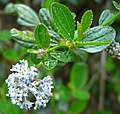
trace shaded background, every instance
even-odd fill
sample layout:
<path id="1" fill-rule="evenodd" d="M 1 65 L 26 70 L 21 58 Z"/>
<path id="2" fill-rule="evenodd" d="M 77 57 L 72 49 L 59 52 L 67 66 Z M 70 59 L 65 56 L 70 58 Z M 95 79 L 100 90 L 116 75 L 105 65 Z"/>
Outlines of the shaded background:
<path id="1" fill-rule="evenodd" d="M 110 57 L 109 55 L 104 52 L 99 53 L 95 54 L 88 54 L 84 52 L 76 58 L 75 63 L 69 63 L 65 65 L 60 64 L 59 63 L 57 67 L 50 71 L 47 70 L 40 66 L 40 78 L 50 74 L 54 76 L 54 85 L 55 87 L 53 91 L 53 95 L 51 99 L 46 108 L 42 108 L 36 111 L 32 110 L 28 111 L 22 110 L 17 106 L 13 105 L 8 97 L 6 97 L 7 89 L 7 85 L 5 84 L 5 80 L 8 76 L 10 72 L 9 70 L 13 64 L 17 62 L 21 59 L 25 58 L 29 60 L 29 56 L 26 52 L 26 49 L 22 47 L 17 44 L 11 39 L 10 32 L 10 28 L 16 28 L 25 30 L 26 29 L 32 29 L 34 28 L 29 28 L 18 25 L 16 19 L 18 18 L 12 14 L 7 14 L 3 12 L 5 6 L 9 3 L 22 3 L 27 5 L 31 7 L 38 12 L 41 7 L 45 7 L 46 0 L 0 0 L 0 114 L 120 114 L 120 62 L 118 59 Z M 114 12 L 115 10 L 112 4 L 112 0 L 60 0 L 60 2 L 68 6 L 76 15 L 76 21 L 80 21 L 81 17 L 86 10 L 91 9 L 94 15 L 94 18 L 92 26 L 98 25 L 98 20 L 101 13 L 104 9 L 109 9 Z M 120 18 L 111 25 L 117 30 L 117 41 L 120 41 Z M 72 87 L 73 84 L 76 87 Z M 120 3 L 120 1 L 115 0 Z"/>

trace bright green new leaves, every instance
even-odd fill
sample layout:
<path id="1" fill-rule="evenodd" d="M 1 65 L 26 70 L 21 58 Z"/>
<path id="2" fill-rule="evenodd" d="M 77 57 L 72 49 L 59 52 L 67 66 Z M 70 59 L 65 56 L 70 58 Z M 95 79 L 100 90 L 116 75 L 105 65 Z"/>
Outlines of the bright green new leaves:
<path id="1" fill-rule="evenodd" d="M 111 19 L 114 15 L 110 10 L 104 10 L 100 16 L 99 21 L 99 25 L 104 25 L 104 23 L 105 23 Z M 114 21 L 112 21 L 112 22 L 107 25 L 111 25 Z"/>
<path id="2" fill-rule="evenodd" d="M 81 21 L 82 29 L 83 33 L 84 32 L 91 26 L 93 18 L 93 12 L 91 10 L 89 10 L 87 11 L 83 14 Z"/>
<path id="3" fill-rule="evenodd" d="M 42 61 L 44 67 L 49 70 L 53 69 L 57 64 L 58 60 L 56 60 L 53 58 L 49 57 L 49 58 Z"/>
<path id="4" fill-rule="evenodd" d="M 90 10 L 89 10 L 85 12 L 82 17 L 81 22 L 82 23 L 77 22 L 77 28 L 78 36 L 77 40 L 79 41 L 84 37 L 84 33 L 89 27 L 90 29 L 91 23 L 92 25 L 93 16 L 93 12 Z"/>
<path id="5" fill-rule="evenodd" d="M 81 88 L 83 88 L 86 84 L 88 80 L 88 68 L 86 64 L 84 63 L 75 63 L 72 68 L 71 70 L 70 77 L 70 84 L 74 87 L 78 89 Z"/>
<path id="6" fill-rule="evenodd" d="M 48 9 L 49 11 L 50 5 L 54 2 L 59 2 L 61 0 L 45 0 L 44 7 Z"/>
<path id="7" fill-rule="evenodd" d="M 54 23 L 58 30 L 58 33 L 64 37 L 66 39 L 70 41 L 74 38 L 75 25 L 74 21 L 73 16 L 70 11 L 67 7 L 61 4 L 57 3 L 53 3 L 51 6 L 51 12 L 53 19 Z"/>
<path id="8" fill-rule="evenodd" d="M 65 62 L 66 63 L 74 61 L 74 53 L 71 51 L 63 51 L 65 52 L 61 51 L 54 51 L 56 52 L 51 52 L 50 55 L 54 58 L 62 62 Z"/>
<path id="9" fill-rule="evenodd" d="M 90 42 L 92 43 L 93 41 L 94 44 L 97 43 L 97 45 L 94 45 L 86 44 L 86 46 L 83 46 L 82 48 L 82 46 L 79 48 L 83 50 L 91 53 L 95 53 L 101 51 L 106 48 L 106 47 L 110 45 L 111 41 L 113 41 L 115 39 L 116 33 L 114 29 L 112 27 L 108 26 L 97 26 L 92 28 L 91 28 L 87 31 L 85 32 L 85 36 L 83 40 L 81 41 L 83 42 L 87 42 L 85 43 Z M 104 44 L 105 42 L 109 44 Z"/>
<path id="10" fill-rule="evenodd" d="M 49 30 L 50 29 L 56 30 L 55 25 L 54 27 L 53 21 L 50 14 L 48 10 L 44 8 L 41 8 L 39 12 L 39 14 L 40 22 L 44 24 L 45 26 L 46 24 L 46 28 L 47 26 Z"/>
<path id="11" fill-rule="evenodd" d="M 84 36 L 83 32 L 82 31 L 82 27 L 81 22 L 80 24 L 77 20 L 77 41 L 80 41 Z"/>
<path id="12" fill-rule="evenodd" d="M 22 46 L 28 48 L 35 48 L 36 46 L 35 40 L 34 37 L 33 32 L 26 30 L 28 31 L 20 31 L 14 28 L 13 29 L 12 28 L 10 32 L 11 34 L 11 35 L 16 42 Z"/>
<path id="13" fill-rule="evenodd" d="M 39 53 L 38 50 L 31 49 L 27 49 L 27 53 L 28 52 L 32 54 L 38 54 Z"/>
<path id="14" fill-rule="evenodd" d="M 120 11 L 120 4 L 116 3 L 118 2 L 113 1 L 113 4 L 116 9 Z"/>
<path id="15" fill-rule="evenodd" d="M 17 22 L 22 25 L 27 26 L 35 26 L 39 24 L 39 19 L 35 11 L 29 7 L 25 5 L 21 4 L 15 4 L 14 6 L 13 4 L 14 11 L 18 13 L 18 18 Z"/>
<path id="16" fill-rule="evenodd" d="M 35 39 L 38 46 L 39 48 L 43 47 L 41 48 L 48 48 L 50 44 L 50 37 L 47 29 L 43 24 L 39 24 L 35 29 L 34 34 Z"/>

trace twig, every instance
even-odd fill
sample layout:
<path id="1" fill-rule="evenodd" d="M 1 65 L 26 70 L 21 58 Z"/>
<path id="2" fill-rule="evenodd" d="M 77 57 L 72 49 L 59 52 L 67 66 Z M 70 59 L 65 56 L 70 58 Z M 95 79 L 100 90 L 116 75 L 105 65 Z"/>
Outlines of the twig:
<path id="1" fill-rule="evenodd" d="M 100 76 L 101 74 L 100 79 L 100 90 L 99 103 L 98 107 L 99 111 L 102 111 L 104 108 L 104 103 L 105 97 L 104 99 L 105 91 L 105 87 L 106 73 L 105 69 L 106 59 L 106 53 L 103 51 L 101 54 L 101 59 L 100 72 Z"/>
<path id="2" fill-rule="evenodd" d="M 3 11 L 0 10 L 0 17 L 3 16 L 7 15 L 11 15 L 11 13 L 7 13 Z"/>
<path id="3" fill-rule="evenodd" d="M 86 87 L 87 90 L 90 90 L 98 79 L 98 74 L 97 73 L 93 75 L 88 83 Z"/>

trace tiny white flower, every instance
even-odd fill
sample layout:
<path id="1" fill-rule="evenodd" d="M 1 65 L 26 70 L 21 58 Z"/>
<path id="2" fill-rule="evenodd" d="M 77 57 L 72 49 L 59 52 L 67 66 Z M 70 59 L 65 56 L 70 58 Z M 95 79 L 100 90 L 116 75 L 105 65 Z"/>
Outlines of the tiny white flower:
<path id="1" fill-rule="evenodd" d="M 20 60 L 20 63 L 18 63 L 11 68 L 11 69 L 9 70 L 13 72 L 8 76 L 8 79 L 6 79 L 6 83 L 7 83 L 9 88 L 8 89 L 8 94 L 5 94 L 11 98 L 11 101 L 12 103 L 17 105 L 21 107 L 20 108 L 30 109 L 31 108 L 34 106 L 34 110 L 39 109 L 42 105 L 42 107 L 46 107 L 46 103 L 48 103 L 51 95 L 52 97 L 52 93 L 53 85 L 52 87 L 53 82 L 50 76 L 43 78 L 43 80 L 37 79 L 38 73 L 38 69 L 33 66 L 29 67 L 28 68 L 28 64 L 27 60 Z M 29 101 L 28 96 L 29 98 L 29 94 L 31 94 L 35 97 L 36 101 L 34 102 Z"/>

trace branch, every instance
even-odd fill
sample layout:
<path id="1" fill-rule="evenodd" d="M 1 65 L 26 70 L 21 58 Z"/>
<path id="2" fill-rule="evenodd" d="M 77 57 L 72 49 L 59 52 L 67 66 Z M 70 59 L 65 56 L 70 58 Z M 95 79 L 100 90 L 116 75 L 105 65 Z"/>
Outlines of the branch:
<path id="1" fill-rule="evenodd" d="M 100 90 L 99 103 L 98 107 L 99 111 L 102 111 L 104 108 L 105 97 L 104 99 L 105 95 L 105 87 L 106 73 L 105 69 L 106 59 L 106 53 L 103 51 L 101 54 L 101 60 L 100 73 L 101 77 L 100 75 Z"/>

